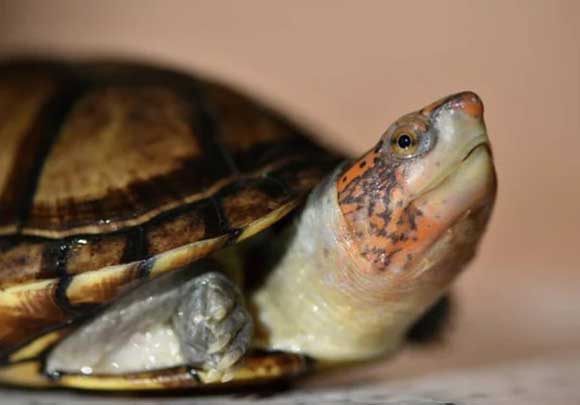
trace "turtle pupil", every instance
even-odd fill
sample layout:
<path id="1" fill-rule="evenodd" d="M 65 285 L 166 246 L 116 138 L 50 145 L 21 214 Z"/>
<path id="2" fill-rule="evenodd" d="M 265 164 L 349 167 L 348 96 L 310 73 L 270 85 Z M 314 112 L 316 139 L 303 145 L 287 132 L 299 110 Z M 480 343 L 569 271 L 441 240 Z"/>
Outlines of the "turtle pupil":
<path id="1" fill-rule="evenodd" d="M 399 136 L 397 141 L 398 145 L 401 149 L 408 149 L 412 144 L 412 140 L 410 136 L 406 134 L 403 134 Z"/>

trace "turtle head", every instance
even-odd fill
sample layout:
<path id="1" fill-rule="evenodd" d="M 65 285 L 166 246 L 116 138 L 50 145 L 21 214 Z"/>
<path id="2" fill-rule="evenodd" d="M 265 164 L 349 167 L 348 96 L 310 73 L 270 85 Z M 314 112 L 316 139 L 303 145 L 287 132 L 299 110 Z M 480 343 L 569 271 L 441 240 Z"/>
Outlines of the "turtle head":
<path id="1" fill-rule="evenodd" d="M 358 266 L 362 272 L 388 280 L 387 286 L 376 293 L 388 299 L 393 293 L 400 299 L 401 290 L 428 303 L 442 293 L 453 278 L 474 254 L 475 248 L 488 220 L 495 197 L 496 182 L 490 147 L 483 118 L 483 105 L 478 96 L 471 92 L 462 92 L 437 101 L 418 111 L 405 115 L 392 124 L 382 136 L 378 145 L 346 168 L 337 180 L 338 199 L 352 242 L 366 265 Z"/>
<path id="2" fill-rule="evenodd" d="M 474 93 L 464 92 L 440 100 L 418 111 L 401 117 L 387 129 L 376 146 L 357 160 L 342 165 L 313 191 L 297 223 L 285 253 L 254 300 L 269 333 L 270 346 L 279 350 L 298 350 L 325 361 L 359 360 L 383 355 L 397 348 L 404 339 L 405 333 L 446 290 L 453 279 L 472 257 L 489 218 L 495 197 L 496 183 L 491 153 L 482 114 L 483 104 Z"/>

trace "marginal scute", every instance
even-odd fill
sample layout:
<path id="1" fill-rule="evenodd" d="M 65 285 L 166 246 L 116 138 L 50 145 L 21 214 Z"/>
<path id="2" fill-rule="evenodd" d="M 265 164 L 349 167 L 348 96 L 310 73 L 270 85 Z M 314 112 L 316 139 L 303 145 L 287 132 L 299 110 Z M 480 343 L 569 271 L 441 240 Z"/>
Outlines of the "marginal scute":
<path id="1" fill-rule="evenodd" d="M 126 264 L 111 266 L 94 271 L 82 273 L 71 279 L 66 289 L 66 294 L 67 300 L 70 305 L 85 305 L 105 303 L 109 302 L 123 292 L 123 290 L 130 286 L 133 281 L 139 280 L 139 267 L 137 263 Z"/>
<path id="2" fill-rule="evenodd" d="M 265 181 L 249 182 L 242 185 L 234 192 L 227 195 L 221 202 L 223 207 L 224 215 L 227 219 L 230 227 L 236 229 L 243 228 L 257 218 L 264 217 L 281 206 L 284 202 L 288 201 L 290 196 L 284 194 L 284 190 L 280 190 L 276 182 L 264 180 Z"/>
<path id="3" fill-rule="evenodd" d="M 123 256 L 127 247 L 127 237 L 120 234 L 118 235 L 112 235 L 106 238 L 99 237 L 89 238 L 74 238 L 68 245 L 66 265 L 66 273 L 71 275 L 96 270 L 122 262 Z"/>
<path id="4" fill-rule="evenodd" d="M 2 327 L 0 331 L 0 358 L 10 352 L 6 349 L 12 349 L 37 335 L 39 332 L 58 325 L 62 325 L 70 318 L 58 301 L 58 280 L 44 280 L 18 286 L 10 287 L 0 291 L 0 323 Z"/>
<path id="5" fill-rule="evenodd" d="M 0 249 L 0 287 L 3 288 L 13 285 L 21 284 L 36 279 L 36 276 L 42 272 L 43 260 L 43 253 L 46 247 L 43 243 L 22 243 L 4 249 Z M 56 277 L 56 274 L 51 275 Z"/>
<path id="6" fill-rule="evenodd" d="M 188 215 L 172 216 L 157 224 L 149 226 L 149 232 L 147 232 L 147 245 L 150 254 L 156 254 L 160 253 L 201 240 L 207 232 L 204 219 L 199 212 L 195 211 Z"/>

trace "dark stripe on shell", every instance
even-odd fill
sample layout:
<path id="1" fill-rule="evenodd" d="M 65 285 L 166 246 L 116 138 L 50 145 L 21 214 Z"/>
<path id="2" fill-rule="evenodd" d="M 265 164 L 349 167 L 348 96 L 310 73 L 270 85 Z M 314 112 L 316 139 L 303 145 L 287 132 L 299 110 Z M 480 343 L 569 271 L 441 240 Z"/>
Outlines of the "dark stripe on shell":
<path id="1" fill-rule="evenodd" d="M 193 124 L 194 134 L 197 134 L 197 139 L 202 146 L 206 156 L 211 156 L 217 172 L 222 177 L 230 175 L 240 175 L 240 171 L 230 153 L 227 149 L 219 140 L 219 135 L 221 131 L 221 127 L 220 123 L 222 119 L 216 107 L 210 103 L 204 94 L 203 85 L 196 80 L 195 88 L 192 89 L 191 94 L 197 108 L 195 112 Z M 223 168 L 229 168 L 229 173 L 224 172 Z"/>
<path id="2" fill-rule="evenodd" d="M 228 217 L 225 212 L 221 199 L 219 195 L 213 196 L 209 199 L 215 210 L 218 221 L 218 225 L 220 229 L 220 233 L 229 235 L 230 241 L 234 240 L 238 237 L 242 230 L 237 228 L 232 228 Z"/>
<path id="3" fill-rule="evenodd" d="M 67 313 L 72 314 L 76 313 L 74 306 L 72 306 L 67 296 L 67 290 L 72 280 L 72 276 L 66 275 L 61 275 L 59 279 L 56 287 L 54 291 L 54 299 L 56 303 L 60 309 Z"/>
<path id="4" fill-rule="evenodd" d="M 40 274 L 40 278 L 49 278 L 67 276 L 66 265 L 70 246 L 67 240 L 62 241 L 55 241 L 47 244 L 42 253 L 42 265 Z"/>
<path id="5" fill-rule="evenodd" d="M 26 223 L 34 197 L 41 171 L 50 150 L 58 138 L 60 127 L 78 99 L 86 89 L 77 81 L 58 79 L 61 87 L 57 91 L 42 108 L 37 118 L 16 153 L 18 157 L 8 176 L 8 182 L 4 188 L 4 195 L 0 196 L 3 205 L 2 214 L 0 218 L 0 227 L 15 217 L 19 229 Z"/>
<path id="6" fill-rule="evenodd" d="M 128 263 L 134 261 L 145 259 L 148 255 L 148 244 L 146 235 L 145 230 L 143 226 L 135 226 L 126 232 L 125 248 L 121 260 L 122 263 Z"/>
<path id="7" fill-rule="evenodd" d="M 298 195 L 289 187 L 287 183 L 283 182 L 271 175 L 265 176 L 263 181 L 257 183 L 257 187 L 262 191 L 269 197 L 274 200 L 282 199 L 287 200 L 298 197 Z"/>
<path id="8" fill-rule="evenodd" d="M 150 259 L 140 261 L 137 265 L 136 274 L 136 278 L 139 279 L 148 279 L 150 275 L 150 273 L 152 269 L 155 264 L 155 258 L 148 258 Z"/>
<path id="9" fill-rule="evenodd" d="M 194 215 L 198 217 L 202 221 L 203 231 L 203 237 L 198 240 L 213 238 L 223 234 L 223 225 L 218 212 L 212 199 L 214 197 L 210 197 L 190 204 L 185 204 L 170 211 L 165 212 L 157 216 L 144 225 L 145 231 L 148 236 L 157 228 L 170 221 L 182 217 L 190 217 Z"/>

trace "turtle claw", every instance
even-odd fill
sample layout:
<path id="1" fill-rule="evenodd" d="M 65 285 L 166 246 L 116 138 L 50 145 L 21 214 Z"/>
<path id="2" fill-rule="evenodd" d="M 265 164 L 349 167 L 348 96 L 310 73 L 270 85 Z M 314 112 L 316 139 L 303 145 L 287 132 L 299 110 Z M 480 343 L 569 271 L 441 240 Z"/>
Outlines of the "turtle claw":
<path id="1" fill-rule="evenodd" d="M 206 273 L 196 279 L 194 283 L 188 287 L 173 319 L 173 325 L 181 343 L 181 349 L 186 360 L 192 365 L 205 370 L 213 370 L 224 371 L 232 367 L 244 354 L 250 346 L 253 332 L 253 320 L 244 305 L 242 296 L 235 285 L 221 273 Z"/>

